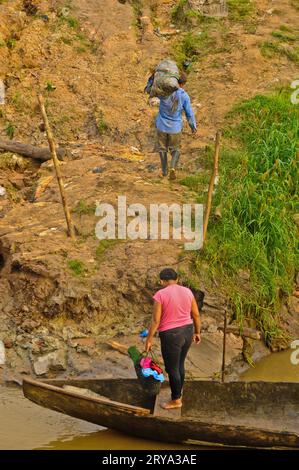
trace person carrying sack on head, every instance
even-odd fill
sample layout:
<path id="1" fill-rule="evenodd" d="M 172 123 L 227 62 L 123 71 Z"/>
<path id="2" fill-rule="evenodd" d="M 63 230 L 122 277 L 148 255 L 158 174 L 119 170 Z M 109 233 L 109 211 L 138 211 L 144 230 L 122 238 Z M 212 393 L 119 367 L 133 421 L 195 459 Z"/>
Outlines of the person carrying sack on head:
<path id="1" fill-rule="evenodd" d="M 184 86 L 187 81 L 187 77 L 185 73 L 181 73 L 178 83 L 179 83 L 179 89 L 175 91 L 169 96 L 159 96 L 160 102 L 160 106 L 158 115 L 156 121 L 158 150 L 160 156 L 162 173 L 161 176 L 165 178 L 168 174 L 168 151 L 170 152 L 171 156 L 169 179 L 174 180 L 176 179 L 176 171 L 180 156 L 180 147 L 181 135 L 183 124 L 182 116 L 184 111 L 187 118 L 188 123 L 194 135 L 197 131 L 197 126 L 189 95 L 184 91 Z"/>
<path id="2" fill-rule="evenodd" d="M 184 365 L 187 354 L 193 341 L 198 345 L 201 341 L 201 337 L 200 333 L 201 325 L 200 317 L 197 303 L 191 290 L 178 284 L 178 277 L 176 272 L 170 268 L 166 268 L 160 272 L 160 281 L 163 288 L 158 291 L 154 296 L 154 307 L 151 325 L 146 342 L 146 352 L 151 351 L 154 335 L 158 330 L 161 344 L 161 350 L 167 374 L 168 373 L 171 392 L 171 400 L 161 406 L 165 409 L 182 408 L 182 391 L 185 375 L 185 370 Z"/>

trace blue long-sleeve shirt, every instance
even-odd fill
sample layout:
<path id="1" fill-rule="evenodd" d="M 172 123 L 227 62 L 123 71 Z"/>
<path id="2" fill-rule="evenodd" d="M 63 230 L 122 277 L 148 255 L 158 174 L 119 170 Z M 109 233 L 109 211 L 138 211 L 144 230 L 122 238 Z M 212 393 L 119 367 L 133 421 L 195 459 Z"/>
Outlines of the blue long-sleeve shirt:
<path id="1" fill-rule="evenodd" d="M 191 129 L 196 129 L 196 122 L 193 110 L 191 104 L 189 95 L 181 88 L 167 97 L 159 97 L 160 101 L 160 106 L 159 113 L 156 120 L 156 126 L 158 130 L 165 133 L 174 134 L 182 132 L 183 122 L 182 115 L 184 111 Z"/>

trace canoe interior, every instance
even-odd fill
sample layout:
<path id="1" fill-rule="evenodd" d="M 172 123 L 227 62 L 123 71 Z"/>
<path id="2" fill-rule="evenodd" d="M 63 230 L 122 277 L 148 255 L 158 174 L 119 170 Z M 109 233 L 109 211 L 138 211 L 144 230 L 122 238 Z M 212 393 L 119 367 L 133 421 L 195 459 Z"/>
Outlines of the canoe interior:
<path id="1" fill-rule="evenodd" d="M 184 404 L 182 412 L 183 416 L 206 422 L 259 428 L 274 431 L 299 433 L 299 383 L 294 383 L 246 382 L 234 382 L 228 383 L 193 381 L 195 382 L 187 382 L 184 388 Z"/>
<path id="2" fill-rule="evenodd" d="M 58 387 L 62 387 L 65 385 L 70 385 L 75 387 L 86 388 L 92 391 L 115 401 L 149 409 L 153 412 L 155 403 L 155 397 L 146 395 L 136 379 L 76 379 L 60 380 L 54 379 L 56 380 L 44 380 L 41 382 Z"/>

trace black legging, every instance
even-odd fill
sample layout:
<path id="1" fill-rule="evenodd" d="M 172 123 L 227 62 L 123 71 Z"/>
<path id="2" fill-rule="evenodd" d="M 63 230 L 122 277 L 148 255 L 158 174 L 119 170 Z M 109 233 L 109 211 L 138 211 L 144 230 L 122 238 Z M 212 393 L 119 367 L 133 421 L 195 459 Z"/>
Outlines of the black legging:
<path id="1" fill-rule="evenodd" d="M 191 345 L 194 331 L 193 324 L 188 325 L 160 332 L 161 349 L 166 371 L 168 374 L 172 397 L 172 401 L 181 398 L 185 375 L 184 363 L 189 349 Z"/>

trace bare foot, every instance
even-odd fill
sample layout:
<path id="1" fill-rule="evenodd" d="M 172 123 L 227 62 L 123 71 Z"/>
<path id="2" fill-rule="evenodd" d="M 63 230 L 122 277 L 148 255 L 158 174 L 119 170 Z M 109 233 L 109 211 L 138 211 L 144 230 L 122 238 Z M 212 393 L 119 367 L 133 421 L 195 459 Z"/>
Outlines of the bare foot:
<path id="1" fill-rule="evenodd" d="M 164 409 L 168 410 L 172 409 L 181 408 L 182 406 L 182 400 L 180 399 L 176 399 L 178 400 L 171 400 L 168 402 L 162 404 L 161 407 Z"/>

